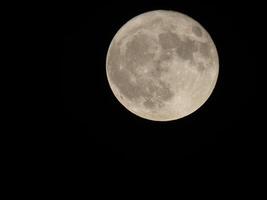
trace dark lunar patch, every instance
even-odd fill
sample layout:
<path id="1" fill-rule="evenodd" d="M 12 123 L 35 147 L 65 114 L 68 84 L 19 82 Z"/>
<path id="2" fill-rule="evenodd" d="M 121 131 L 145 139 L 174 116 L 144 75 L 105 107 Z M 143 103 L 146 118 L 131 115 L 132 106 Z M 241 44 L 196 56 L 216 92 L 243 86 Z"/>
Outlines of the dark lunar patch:
<path id="1" fill-rule="evenodd" d="M 180 39 L 180 43 L 177 46 L 176 53 L 177 51 L 178 56 L 179 56 L 184 59 L 187 60 L 192 60 L 193 58 L 193 51 L 194 53 L 197 49 L 197 47 L 195 41 L 191 40 L 187 38 L 186 41 L 181 41 Z"/>
<path id="2" fill-rule="evenodd" d="M 196 36 L 201 37 L 202 36 L 202 32 L 201 28 L 197 26 L 193 26 L 192 29 L 192 31 Z"/>
<path id="3" fill-rule="evenodd" d="M 193 59 L 193 52 L 197 50 L 197 47 L 194 41 L 187 38 L 185 41 L 182 41 L 175 33 L 167 32 L 165 33 L 161 33 L 159 36 L 159 42 L 163 49 L 173 49 L 175 48 L 178 55 L 179 56 L 184 59 L 188 60 L 189 59 Z"/>
<path id="4" fill-rule="evenodd" d="M 170 51 L 165 51 L 161 53 L 160 56 L 160 60 L 163 61 L 167 61 L 171 59 L 172 57 L 172 56 Z M 168 54 L 169 53 L 171 54 Z"/>
<path id="5" fill-rule="evenodd" d="M 150 73 L 151 73 L 151 76 L 157 78 L 159 78 L 161 76 L 163 69 L 162 71 L 162 67 L 161 67 L 159 62 L 155 62 L 153 68 Z"/>
<path id="6" fill-rule="evenodd" d="M 164 61 L 168 61 L 171 57 L 172 56 L 164 56 L 164 55 L 163 53 L 161 57 L 160 55 L 160 59 L 156 61 L 153 62 L 153 67 L 151 71 L 151 75 L 156 78 L 159 78 L 160 77 L 162 73 L 167 72 L 168 72 L 169 69 L 168 68 L 164 63 Z"/>
<path id="7" fill-rule="evenodd" d="M 165 101 L 170 100 L 174 95 L 171 91 L 167 84 L 164 82 L 160 81 L 159 84 L 160 84 L 160 88 L 158 92 L 158 96 L 161 97 L 159 98 Z"/>
<path id="8" fill-rule="evenodd" d="M 209 57 L 210 55 L 210 45 L 207 43 L 200 43 L 200 45 L 199 50 L 202 55 L 206 57 Z"/>
<path id="9" fill-rule="evenodd" d="M 159 42 L 162 48 L 165 49 L 170 49 L 175 48 L 178 46 L 176 45 L 180 43 L 180 40 L 176 34 L 171 32 L 165 32 L 167 33 L 163 33 L 159 34 Z"/>

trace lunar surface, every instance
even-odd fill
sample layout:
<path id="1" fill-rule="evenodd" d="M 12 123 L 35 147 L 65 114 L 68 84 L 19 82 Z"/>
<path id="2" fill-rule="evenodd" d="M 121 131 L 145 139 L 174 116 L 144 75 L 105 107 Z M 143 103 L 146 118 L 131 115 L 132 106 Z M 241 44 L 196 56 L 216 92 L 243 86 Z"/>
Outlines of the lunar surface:
<path id="1" fill-rule="evenodd" d="M 106 63 L 106 71 L 109 84 L 114 95 L 123 106 L 133 113 L 143 118 L 155 121 L 166 121 L 175 120 L 186 116 L 192 113 L 202 106 L 212 93 L 216 83 L 219 71 L 219 61 L 216 48 L 209 34 L 198 22 L 186 15 L 174 11 L 156 10 L 139 15 L 126 23 L 115 35 L 109 47 Z"/>

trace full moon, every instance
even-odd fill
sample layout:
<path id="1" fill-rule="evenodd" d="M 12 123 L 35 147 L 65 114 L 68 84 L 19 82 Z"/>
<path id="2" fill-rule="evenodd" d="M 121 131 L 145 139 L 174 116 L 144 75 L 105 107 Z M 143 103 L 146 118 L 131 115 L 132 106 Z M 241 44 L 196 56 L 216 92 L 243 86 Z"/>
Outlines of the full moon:
<path id="1" fill-rule="evenodd" d="M 179 119 L 193 113 L 205 103 L 211 94 L 215 86 L 219 71 L 219 60 L 217 51 L 214 43 L 208 32 L 196 21 L 187 15 L 175 11 L 157 10 L 144 13 L 133 18 L 120 28 L 112 40 L 108 50 L 106 62 L 106 71 L 108 82 L 113 93 L 120 103 L 131 112 L 138 116 L 149 120 L 158 121 L 169 121 Z"/>

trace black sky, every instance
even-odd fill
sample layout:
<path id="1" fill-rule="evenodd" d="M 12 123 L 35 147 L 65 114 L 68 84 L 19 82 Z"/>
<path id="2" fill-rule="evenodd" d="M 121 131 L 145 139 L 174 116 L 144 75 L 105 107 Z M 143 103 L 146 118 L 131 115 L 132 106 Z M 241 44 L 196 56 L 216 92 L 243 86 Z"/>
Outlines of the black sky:
<path id="1" fill-rule="evenodd" d="M 57 152 L 62 159 L 78 162 L 88 162 L 95 160 L 203 160 L 215 161 L 219 159 L 234 160 L 248 154 L 251 150 L 243 142 L 249 140 L 249 135 L 256 131 L 254 125 L 255 117 L 251 118 L 253 109 L 250 105 L 256 92 L 253 87 L 255 70 L 250 69 L 255 65 L 254 42 L 250 39 L 256 36 L 251 27 L 257 27 L 256 21 L 258 10 L 257 5 L 246 3 L 235 5 L 223 1 L 211 3 L 203 3 L 203 1 L 175 1 L 171 0 L 153 1 L 94 1 L 81 5 L 62 5 L 59 10 L 58 26 L 60 35 L 60 48 L 58 52 L 60 59 L 61 74 L 60 79 L 61 83 L 60 114 L 55 120 L 60 125 L 55 135 L 54 139 Z M 105 69 L 106 54 L 111 40 L 121 26 L 133 17 L 144 12 L 158 9 L 174 10 L 189 15 L 205 27 L 213 39 L 218 51 L 220 63 L 220 69 L 218 81 L 214 92 L 205 104 L 196 112 L 191 115 L 176 121 L 160 123 L 142 119 L 127 111 L 114 97 L 108 85 Z"/>

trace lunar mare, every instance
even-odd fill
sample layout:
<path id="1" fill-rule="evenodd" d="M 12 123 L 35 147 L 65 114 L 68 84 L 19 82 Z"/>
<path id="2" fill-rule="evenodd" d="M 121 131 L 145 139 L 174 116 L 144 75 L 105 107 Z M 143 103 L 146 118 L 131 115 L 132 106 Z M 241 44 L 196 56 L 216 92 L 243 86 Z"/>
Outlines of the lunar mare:
<path id="1" fill-rule="evenodd" d="M 157 10 L 148 12 L 137 16 L 126 23 L 115 35 L 109 47 L 106 63 L 106 70 L 108 81 L 112 91 L 120 103 L 130 111 L 135 114 L 143 118 L 156 121 L 166 121 L 175 120 L 186 116 L 192 113 L 202 106 L 212 93 L 216 83 L 219 71 L 219 61 L 216 48 L 208 32 L 197 22 L 191 18 L 183 14 L 172 11 Z"/>

